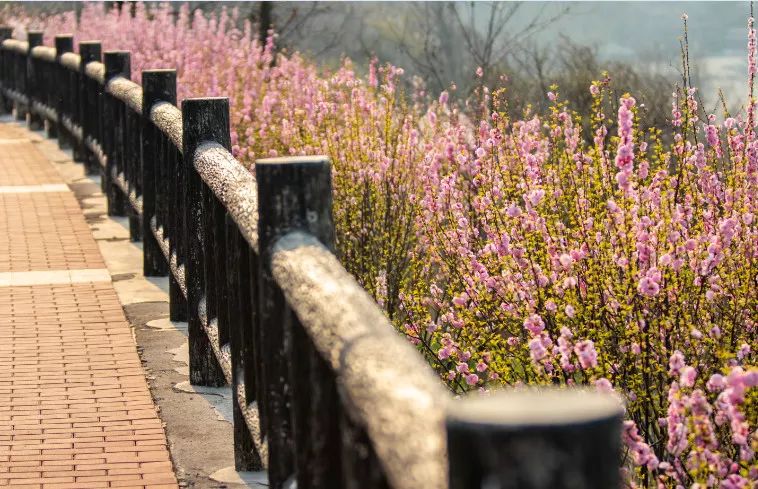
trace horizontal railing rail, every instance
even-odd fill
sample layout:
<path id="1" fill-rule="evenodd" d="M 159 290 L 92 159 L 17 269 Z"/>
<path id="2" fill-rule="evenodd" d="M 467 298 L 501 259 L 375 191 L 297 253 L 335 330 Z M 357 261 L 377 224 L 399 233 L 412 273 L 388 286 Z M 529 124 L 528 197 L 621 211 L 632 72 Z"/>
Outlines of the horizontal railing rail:
<path id="1" fill-rule="evenodd" d="M 396 331 L 372 299 L 338 261 L 334 253 L 331 164 L 324 156 L 258 160 L 253 175 L 231 155 L 228 98 L 186 99 L 178 109 L 175 69 L 143 70 L 140 84 L 132 81 L 128 51 L 102 51 L 99 41 L 80 42 L 77 55 L 71 35 L 56 36 L 54 48 L 42 46 L 42 32 L 29 32 L 27 41 L 10 40 L 11 30 L 0 27 L 0 108 L 13 109 L 18 120 L 28 120 L 32 130 L 44 128 L 93 175 L 100 175 L 109 215 L 128 217 L 131 240 L 142 240 L 144 276 L 169 276 L 170 319 L 188 322 L 191 383 L 199 385 L 231 385 L 233 391 L 235 466 L 241 470 L 267 469 L 271 488 L 462 488 L 499 487 L 542 488 L 576 487 L 606 489 L 618 486 L 620 405 L 599 394 L 580 392 L 559 399 L 580 398 L 535 419 L 514 408 L 541 400 L 516 393 L 496 395 L 490 400 L 454 401 L 428 365 Z M 546 467 L 531 459 L 538 450 L 549 456 Z M 501 416 L 497 406 L 510 406 Z"/>

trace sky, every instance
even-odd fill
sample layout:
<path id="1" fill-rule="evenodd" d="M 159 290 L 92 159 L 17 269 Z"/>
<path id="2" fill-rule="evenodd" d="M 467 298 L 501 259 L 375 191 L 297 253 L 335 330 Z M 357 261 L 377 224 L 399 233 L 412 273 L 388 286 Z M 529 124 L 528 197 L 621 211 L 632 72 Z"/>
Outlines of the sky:
<path id="1" fill-rule="evenodd" d="M 561 17 L 550 27 L 536 36 L 538 43 L 555 43 L 561 33 L 579 43 L 596 46 L 602 59 L 619 59 L 631 62 L 647 63 L 669 74 L 677 75 L 681 66 L 680 43 L 683 33 L 682 13 L 687 14 L 689 48 L 691 65 L 700 73 L 701 95 L 708 101 L 715 101 L 717 88 L 722 88 L 729 100 L 744 99 L 746 80 L 747 22 L 750 12 L 750 2 L 702 2 L 680 1 L 638 2 L 530 2 L 524 6 L 524 15 L 532 15 L 541 9 L 551 12 L 569 6 L 569 13 Z"/>

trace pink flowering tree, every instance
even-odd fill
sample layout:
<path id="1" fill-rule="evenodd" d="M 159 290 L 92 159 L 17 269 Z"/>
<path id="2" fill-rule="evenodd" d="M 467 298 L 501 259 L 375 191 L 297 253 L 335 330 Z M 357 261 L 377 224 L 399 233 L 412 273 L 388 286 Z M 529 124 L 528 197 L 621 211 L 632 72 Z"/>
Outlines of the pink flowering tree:
<path id="1" fill-rule="evenodd" d="M 131 49 L 134 76 L 146 68 L 178 68 L 180 96 L 225 95 L 231 97 L 233 153 L 247 166 L 257 157 L 325 153 L 333 160 L 338 249 L 341 260 L 383 307 L 455 393 L 524 384 L 592 385 L 620 396 L 628 410 L 623 436 L 627 448 L 622 465 L 629 487 L 748 488 L 758 483 L 756 426 L 758 422 L 756 351 L 758 347 L 758 155 L 752 87 L 756 69 L 756 38 L 751 19 L 748 40 L 750 101 L 742 114 L 701 115 L 694 88 L 685 85 L 674 91 L 671 115 L 672 141 L 661 137 L 661 127 L 643 130 L 634 96 L 614 96 L 607 78 L 588 87 L 594 103 L 590 114 L 575 114 L 556 89 L 547 94 L 551 107 L 548 114 L 509 114 L 504 89 L 481 88 L 470 103 L 458 106 L 445 92 L 430 100 L 420 84 L 412 96 L 403 94 L 402 69 L 373 62 L 364 78 L 347 59 L 337 71 L 323 71 L 297 55 L 273 55 L 274 36 L 260 46 L 250 25 L 240 23 L 233 11 L 208 16 L 182 5 L 176 17 L 169 6 L 136 6 L 135 15 L 87 4 L 78 23 L 72 12 L 35 20 L 17 18 L 18 26 L 44 27 L 47 36 L 72 31 L 77 40 L 101 39 L 105 49 Z"/>

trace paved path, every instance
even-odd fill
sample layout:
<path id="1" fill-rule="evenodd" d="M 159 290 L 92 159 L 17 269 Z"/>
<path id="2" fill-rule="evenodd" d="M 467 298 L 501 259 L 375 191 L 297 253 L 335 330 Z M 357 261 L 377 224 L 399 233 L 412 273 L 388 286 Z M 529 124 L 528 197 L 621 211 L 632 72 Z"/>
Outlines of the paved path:
<path id="1" fill-rule="evenodd" d="M 170 461 L 164 431 L 149 391 L 132 334 L 96 243 L 75 198 L 51 164 L 29 139 L 29 133 L 14 124 L 0 124 L 0 486 L 27 488 L 71 488 L 80 489 L 106 487 L 152 488 L 177 488 L 177 484 Z"/>

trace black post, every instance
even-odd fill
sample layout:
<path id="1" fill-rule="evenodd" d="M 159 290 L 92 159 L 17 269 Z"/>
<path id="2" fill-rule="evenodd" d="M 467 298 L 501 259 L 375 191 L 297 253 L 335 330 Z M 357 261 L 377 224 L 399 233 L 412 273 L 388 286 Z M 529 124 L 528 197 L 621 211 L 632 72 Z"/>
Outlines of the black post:
<path id="1" fill-rule="evenodd" d="M 19 94 L 26 96 L 26 83 L 27 63 L 28 53 L 22 53 L 14 51 L 8 53 L 12 65 L 11 69 L 13 73 L 13 84 L 12 88 Z M 27 107 L 22 101 L 14 100 L 13 105 L 16 120 L 26 122 L 27 114 Z"/>
<path id="2" fill-rule="evenodd" d="M 47 110 L 52 110 L 57 112 L 58 102 L 61 86 L 55 81 L 57 76 L 58 69 L 57 58 L 57 53 L 54 61 L 39 61 L 44 71 L 38 75 L 41 85 L 40 98 L 43 100 Z M 44 117 L 44 128 L 47 139 L 58 138 L 58 127 L 57 123 L 48 117 Z"/>
<path id="3" fill-rule="evenodd" d="M 623 411 L 621 403 L 610 396 L 592 391 L 557 389 L 509 390 L 487 397 L 473 397 L 452 404 L 448 412 L 447 423 L 449 462 L 449 489 L 467 489 L 485 487 L 506 489 L 616 489 L 620 487 L 619 465 L 621 461 L 620 432 Z"/>
<path id="4" fill-rule="evenodd" d="M 160 195 L 160 203 L 164 204 L 165 216 L 164 236 L 169 236 L 169 255 L 175 258 L 177 268 L 186 264 L 187 248 L 185 239 L 186 227 L 185 195 L 184 191 L 186 183 L 184 160 L 178 150 L 174 150 L 173 143 L 164 136 L 164 141 L 169 150 L 167 160 L 162 162 L 163 170 L 168 175 L 164 183 L 165 195 Z M 172 273 L 169 273 L 169 312 L 171 321 L 188 321 L 188 302 L 182 291 L 179 283 Z M 206 292 L 209 287 L 206 283 Z"/>
<path id="5" fill-rule="evenodd" d="M 261 470 L 263 466 L 261 458 L 256 449 L 241 407 L 246 405 L 247 399 L 238 395 L 238 387 L 244 383 L 246 389 L 255 390 L 254 378 L 245 377 L 245 363 L 251 359 L 245 345 L 245 335 L 249 335 L 255 315 L 253 304 L 250 298 L 253 289 L 252 278 L 249 272 L 253 251 L 240 232 L 235 222 L 227 215 L 225 221 L 226 233 L 225 244 L 226 273 L 225 284 L 228 294 L 226 308 L 226 316 L 228 323 L 232 373 L 233 414 L 235 469 L 239 471 L 246 470 Z"/>
<path id="6" fill-rule="evenodd" d="M 141 193 L 141 159 L 140 155 L 142 143 L 140 139 L 141 137 L 142 114 L 136 112 L 130 105 L 124 104 L 124 112 L 126 132 L 124 136 L 125 145 L 124 158 L 124 171 L 125 183 L 128 189 L 129 195 L 129 203 L 131 204 L 134 199 L 139 200 Z M 142 228 L 141 217 L 136 207 L 132 205 L 127 205 L 127 214 L 129 222 L 130 239 L 133 243 L 142 240 Z"/>
<path id="7" fill-rule="evenodd" d="M 101 43 L 98 41 L 79 42 L 80 60 L 80 70 L 78 76 L 78 84 L 76 88 L 78 105 L 76 117 L 78 124 L 82 130 L 82 141 L 77 141 L 73 153 L 73 160 L 84 163 L 86 175 L 93 175 L 98 173 L 98 164 L 94 156 L 90 154 L 85 144 L 85 138 L 89 135 L 86 128 L 90 127 L 89 118 L 98 116 L 98 114 L 92 114 L 89 109 L 87 87 L 85 70 L 88 63 L 94 61 L 101 61 Z"/>
<path id="8" fill-rule="evenodd" d="M 9 54 L 4 50 L 0 50 L 0 84 L 3 90 L 7 89 L 6 83 L 10 77 Z M 10 99 L 4 96 L 2 90 L 0 90 L 0 113 L 8 113 L 12 112 L 12 103 Z M 0 29 L 0 45 L 4 40 L 12 38 L 13 28 L 11 27 L 2 26 Z"/>
<path id="9" fill-rule="evenodd" d="M 161 162 L 160 169 L 166 176 L 163 183 L 165 193 L 159 197 L 156 207 L 163 206 L 164 230 L 164 235 L 169 237 L 169 255 L 175 259 L 177 268 L 186 267 L 188 245 L 185 239 L 187 224 L 187 214 L 185 208 L 185 191 L 188 180 L 187 171 L 195 171 L 185 165 L 185 160 L 178 151 L 174 151 L 174 144 L 164 136 L 164 141 L 168 151 L 168 158 Z M 171 272 L 169 278 L 170 320 L 175 321 L 188 321 L 188 298 L 183 293 L 179 283 Z M 212 317 L 209 311 L 209 295 L 214 291 L 209 284 L 206 276 L 205 286 L 206 312 L 206 319 L 210 324 Z M 212 251 L 213 247 L 208 244 L 209 235 L 204 233 L 205 239 L 203 245 L 207 251 L 204 260 L 205 264 L 213 262 L 207 257 Z M 203 215 L 210 215 L 206 207 L 203 207 Z"/>
<path id="10" fill-rule="evenodd" d="M 199 145 L 208 142 L 216 142 L 228 148 L 230 142 L 229 119 L 229 104 L 227 98 L 198 98 L 184 100 L 182 104 L 183 132 L 183 153 L 184 165 L 187 182 L 184 203 L 184 209 L 186 213 L 186 250 L 185 273 L 187 289 L 189 357 L 190 379 L 191 383 L 196 385 L 217 386 L 226 384 L 223 372 L 216 358 L 199 313 L 199 306 L 207 291 L 204 269 L 205 263 L 212 251 L 206 248 L 207 242 L 206 230 L 203 224 L 204 214 L 213 211 L 205 206 L 203 200 L 203 183 L 194 166 L 194 154 Z"/>
<path id="11" fill-rule="evenodd" d="M 107 198 L 109 216 L 124 216 L 126 212 L 126 197 L 112 179 L 122 165 L 123 149 L 124 119 L 118 106 L 119 102 L 114 99 L 110 94 L 103 93 L 103 105 L 102 124 L 104 136 L 103 146 L 107 156 L 107 163 L 104 173 L 104 187 Z M 107 51 L 104 55 L 105 70 L 104 75 L 104 82 L 106 86 L 111 79 L 121 76 L 129 78 L 131 72 L 129 51 Z"/>
<path id="12" fill-rule="evenodd" d="M 54 108 L 58 114 L 58 147 L 62 149 L 69 149 L 72 147 L 71 138 L 63 124 L 63 118 L 66 114 L 66 102 L 65 97 L 69 93 L 68 86 L 70 79 L 68 69 L 61 65 L 61 56 L 74 51 L 74 37 L 70 33 L 65 35 L 55 36 L 55 82 L 57 86 L 58 97 Z"/>
<path id="13" fill-rule="evenodd" d="M 37 64 L 32 56 L 31 52 L 34 47 L 43 45 L 43 32 L 39 31 L 30 31 L 27 33 L 28 47 L 27 60 L 26 83 L 27 108 L 29 115 L 28 123 L 30 130 L 39 130 L 43 129 L 43 118 L 32 110 L 33 103 L 38 97 L 37 75 L 35 69 Z"/>
<path id="14" fill-rule="evenodd" d="M 299 230 L 313 235 L 330 249 L 334 249 L 334 227 L 332 217 L 331 164 L 326 157 L 295 157 L 256 160 L 256 174 L 259 204 L 259 327 L 260 341 L 266 356 L 263 360 L 263 379 L 267 405 L 267 428 L 269 455 L 269 482 L 274 489 L 284 487 L 295 475 L 298 487 L 309 488 L 335 487 L 335 481 L 339 480 L 339 466 L 335 392 L 329 382 L 329 377 L 318 379 L 310 374 L 325 367 L 274 280 L 271 269 L 272 252 L 277 240 L 289 232 Z M 327 406 L 334 409 L 324 418 L 324 411 Z"/>
<path id="15" fill-rule="evenodd" d="M 73 51 L 73 35 L 57 35 L 54 40 L 56 52 L 56 58 L 54 68 L 54 81 L 56 84 L 56 95 L 54 109 L 56 110 L 58 117 L 57 125 L 54 131 L 57 135 L 59 148 L 64 149 L 72 148 L 71 141 L 64 127 L 62 122 L 64 111 L 64 99 L 66 92 L 63 88 L 68 80 L 68 75 L 65 68 L 60 64 L 62 55 Z M 50 123 L 48 136 L 53 137 L 53 124 Z"/>
<path id="16" fill-rule="evenodd" d="M 156 209 L 157 193 L 163 187 L 158 185 L 157 179 L 159 160 L 161 153 L 160 143 L 156 129 L 150 120 L 150 112 L 154 104 L 162 101 L 176 105 L 176 70 L 170 69 L 156 69 L 142 71 L 143 102 L 142 139 L 142 151 L 143 217 L 142 221 L 143 249 L 143 272 L 145 276 L 165 276 L 169 271 L 167 262 L 151 229 L 151 222 L 156 216 Z"/>
<path id="17" fill-rule="evenodd" d="M 371 440 L 366 432 L 365 425 L 352 419 L 349 413 L 342 409 L 337 415 L 339 422 L 339 429 L 341 436 L 341 450 L 339 455 L 343 466 L 344 489 L 388 489 L 389 485 L 386 479 L 385 473 L 373 447 Z"/>

